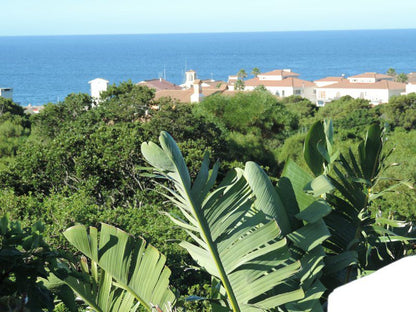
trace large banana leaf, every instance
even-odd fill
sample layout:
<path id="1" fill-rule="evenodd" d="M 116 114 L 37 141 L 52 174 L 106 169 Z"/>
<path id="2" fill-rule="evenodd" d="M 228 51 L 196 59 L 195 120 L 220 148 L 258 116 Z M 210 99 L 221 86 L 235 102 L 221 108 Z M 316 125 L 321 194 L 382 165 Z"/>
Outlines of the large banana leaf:
<path id="1" fill-rule="evenodd" d="M 324 169 L 325 159 L 319 149 L 319 146 L 326 146 L 326 140 L 324 130 L 324 126 L 322 122 L 315 122 L 312 126 L 306 137 L 304 147 L 304 157 L 306 162 L 311 170 L 315 175 L 319 175 L 323 173 Z"/>
<path id="2" fill-rule="evenodd" d="M 168 179 L 173 185 L 174 189 L 167 188 L 169 199 L 182 211 L 183 219 L 170 215 L 171 220 L 184 228 L 193 239 L 195 243 L 181 242 L 197 263 L 212 275 L 219 279 L 226 292 L 230 309 L 234 311 L 265 311 L 302 298 L 304 294 L 297 281 L 292 278 L 300 269 L 300 261 L 288 261 L 291 256 L 281 229 L 275 220 L 268 220 L 261 211 L 253 212 L 251 208 L 253 203 L 251 192 L 241 170 L 236 170 L 230 173 L 215 190 L 210 191 L 217 179 L 218 163 L 210 171 L 208 155 L 204 158 L 200 172 L 192 184 L 183 158 L 176 144 L 167 132 L 162 132 L 160 136 L 160 147 L 151 142 L 142 144 L 142 154 L 160 175 Z"/>
<path id="3" fill-rule="evenodd" d="M 144 239 L 135 239 L 127 233 L 110 225 L 102 224 L 100 233 L 95 227 L 88 228 L 79 224 L 64 231 L 64 235 L 70 243 L 90 259 L 92 265 L 89 269 L 85 259 L 82 263 L 84 275 L 69 275 L 64 281 L 77 293 L 82 297 L 91 308 L 97 311 L 136 311 L 138 303 L 150 311 L 155 307 L 161 310 L 167 310 L 175 301 L 175 296 L 169 288 L 169 281 L 170 271 L 165 265 L 165 257 L 161 254 L 152 245 L 147 245 Z M 87 276 L 90 280 L 85 280 Z"/>
<path id="4" fill-rule="evenodd" d="M 67 270 L 67 276 L 59 278 L 52 274 L 44 282 L 48 289 L 52 289 L 64 303 L 67 308 L 71 311 L 79 311 L 75 304 L 74 292 L 92 311 L 103 312 L 110 312 L 114 311 L 123 312 L 134 312 L 138 310 L 139 304 L 133 295 L 127 291 L 119 287 L 115 286 L 110 275 L 98 268 L 95 262 L 91 260 L 91 272 L 89 269 L 87 261 L 84 256 L 81 261 L 81 272 L 76 271 L 75 268 L 69 267 L 64 264 L 60 264 Z"/>
<path id="5" fill-rule="evenodd" d="M 276 189 L 265 172 L 256 163 L 248 162 L 245 167 L 245 176 L 255 196 L 256 200 L 254 205 L 256 209 L 263 211 L 267 217 L 277 222 L 289 239 L 292 259 L 301 261 L 302 268 L 296 275 L 301 281 L 302 287 L 305 291 L 305 298 L 296 302 L 285 304 L 286 311 L 323 311 L 321 306 L 320 299 L 326 289 L 319 280 L 322 274 L 325 254 L 321 244 L 330 234 L 322 218 L 330 213 L 331 209 L 325 202 L 315 199 L 303 191 L 303 186 L 312 180 L 312 177 L 292 162 L 288 162 L 284 171 L 284 176 L 280 179 Z"/>

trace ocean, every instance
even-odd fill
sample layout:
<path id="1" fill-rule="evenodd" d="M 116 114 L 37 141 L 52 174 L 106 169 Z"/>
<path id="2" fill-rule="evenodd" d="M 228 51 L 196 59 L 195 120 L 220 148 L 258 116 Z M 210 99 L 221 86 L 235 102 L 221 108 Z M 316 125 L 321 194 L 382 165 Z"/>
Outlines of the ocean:
<path id="1" fill-rule="evenodd" d="M 40 105 L 50 102 L 56 103 L 70 93 L 89 92 L 89 81 L 98 77 L 108 79 L 112 84 L 131 79 L 134 82 L 161 77 L 178 84 L 184 82 L 184 70 L 194 69 L 200 79 L 227 80 L 228 75 L 236 74 L 242 68 L 249 72 L 256 66 L 263 72 L 278 69 L 289 68 L 300 74 L 300 79 L 313 80 L 327 76 L 352 75 L 368 71 L 384 73 L 392 66 L 399 73 L 416 71 L 416 29 L 403 30 L 320 31 L 238 33 L 169 34 L 133 35 L 116 35 L 0 37 L 0 87 L 10 87 L 14 89 L 13 100 L 25 106 L 29 104 Z"/>

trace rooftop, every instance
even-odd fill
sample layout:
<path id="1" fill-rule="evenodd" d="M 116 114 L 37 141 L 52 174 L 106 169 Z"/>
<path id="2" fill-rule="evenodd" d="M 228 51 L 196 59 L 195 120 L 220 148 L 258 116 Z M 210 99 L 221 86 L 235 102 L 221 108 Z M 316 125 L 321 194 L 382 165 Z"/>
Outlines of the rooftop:
<path id="1" fill-rule="evenodd" d="M 347 80 L 343 80 L 343 81 L 326 86 L 320 87 L 318 87 L 322 89 L 327 88 L 349 89 L 379 89 L 400 90 L 405 90 L 405 88 L 406 84 L 404 83 L 395 82 L 387 80 L 384 80 L 378 81 L 374 83 L 352 83 Z"/>
<path id="2" fill-rule="evenodd" d="M 137 83 L 137 85 L 144 85 L 149 87 L 150 88 L 156 89 L 156 91 L 165 90 L 179 90 L 183 89 L 181 87 L 166 80 L 161 78 L 157 79 L 155 79 L 140 81 L 142 82 Z"/>
<path id="3" fill-rule="evenodd" d="M 188 103 L 190 102 L 190 98 L 194 91 L 191 87 L 190 89 L 186 89 L 182 90 L 183 89 L 177 90 L 162 90 L 156 91 L 155 96 L 155 100 L 159 100 L 159 99 L 164 97 L 173 99 L 183 103 Z"/>
<path id="4" fill-rule="evenodd" d="M 109 81 L 105 79 L 101 78 L 96 78 L 88 82 L 90 84 L 96 81 L 100 81 L 104 82 L 109 83 Z"/>
<path id="5" fill-rule="evenodd" d="M 374 72 L 365 72 L 367 73 L 363 73 L 356 75 L 348 77 L 351 78 L 367 78 L 384 79 L 391 79 L 394 77 L 384 74 L 382 74 Z"/>
<path id="6" fill-rule="evenodd" d="M 346 79 L 342 76 L 338 77 L 339 76 L 328 76 L 330 77 L 326 77 L 321 79 L 315 80 L 315 82 L 333 82 L 331 81 L 339 82 L 343 80 L 344 80 Z"/>
<path id="7" fill-rule="evenodd" d="M 299 74 L 297 73 L 292 72 L 291 70 L 285 69 L 282 70 L 278 69 L 279 70 L 275 70 L 268 72 L 259 74 L 259 76 L 279 76 L 288 77 L 295 76 L 299 76 Z"/>
<path id="8" fill-rule="evenodd" d="M 258 78 L 248 79 L 250 80 L 245 81 L 245 86 L 258 86 L 262 85 L 266 87 L 312 87 L 316 85 L 312 82 L 300 79 L 293 77 L 289 77 L 282 80 L 261 80 Z"/>

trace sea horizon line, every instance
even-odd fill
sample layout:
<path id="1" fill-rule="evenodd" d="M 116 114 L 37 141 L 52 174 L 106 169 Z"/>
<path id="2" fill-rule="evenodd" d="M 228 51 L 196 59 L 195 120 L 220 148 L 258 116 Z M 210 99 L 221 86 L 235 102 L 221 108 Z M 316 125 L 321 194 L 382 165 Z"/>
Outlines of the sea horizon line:
<path id="1" fill-rule="evenodd" d="M 397 31 L 416 30 L 416 28 L 370 28 L 364 29 L 358 28 L 360 29 L 331 29 L 297 30 L 286 30 L 254 31 L 222 31 L 180 32 L 176 32 L 168 33 L 170 32 L 148 33 L 101 33 L 79 34 L 32 34 L 28 35 L 24 34 L 0 35 L 0 38 L 23 37 L 59 37 L 92 36 L 137 36 L 172 35 L 198 35 L 221 34 L 245 34 L 268 33 L 294 33 L 317 32 L 351 32 L 374 31 Z"/>

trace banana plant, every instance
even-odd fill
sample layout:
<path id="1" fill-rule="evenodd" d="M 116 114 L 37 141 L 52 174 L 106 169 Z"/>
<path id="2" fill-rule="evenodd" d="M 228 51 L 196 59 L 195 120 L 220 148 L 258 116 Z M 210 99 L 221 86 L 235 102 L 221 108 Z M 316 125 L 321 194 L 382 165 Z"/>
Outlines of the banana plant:
<path id="1" fill-rule="evenodd" d="M 182 217 L 168 214 L 172 221 L 184 229 L 192 239 L 193 243 L 183 241 L 180 245 L 185 248 L 196 262 L 215 278 L 219 280 L 226 297 L 221 310 L 230 311 L 262 311 L 274 309 L 285 304 L 303 299 L 304 295 L 297 273 L 301 271 L 301 261 L 292 260 L 288 245 L 286 219 L 280 227 L 276 219 L 267 218 L 264 212 L 253 208 L 254 198 L 252 191 L 244 176 L 244 171 L 240 169 L 233 170 L 214 188 L 219 166 L 218 162 L 210 169 L 208 155 L 206 154 L 197 177 L 192 182 L 181 152 L 172 138 L 168 133 L 162 132 L 159 138 L 160 146 L 152 142 L 142 144 L 142 154 L 160 177 L 165 178 L 172 187 L 161 184 L 167 191 L 166 195 L 181 211 Z"/>
<path id="2" fill-rule="evenodd" d="M 382 175 L 387 167 L 386 161 L 391 152 L 383 153 L 383 130 L 377 125 L 372 125 L 367 132 L 365 139 L 361 141 L 355 155 L 350 148 L 346 157 L 343 153 L 333 152 L 333 143 L 329 133 L 333 133 L 332 123 L 326 121 L 325 123 L 319 122 L 313 125 L 305 141 L 304 156 L 309 167 L 318 179 L 326 178 L 334 189 L 320 194 L 333 209 L 324 219 L 331 232 L 331 237 L 324 242 L 328 255 L 326 259 L 325 274 L 323 280 L 328 288 L 332 289 L 358 277 L 369 273 L 404 255 L 403 245 L 411 238 L 399 234 L 403 234 L 410 229 L 410 224 L 383 217 L 375 204 L 374 200 L 383 196 L 385 192 L 392 190 L 401 184 L 394 181 L 392 185 L 386 189 L 378 187 L 382 181 L 388 181 Z M 310 159 L 321 159 L 321 164 Z"/>
<path id="3" fill-rule="evenodd" d="M 288 238 L 292 261 L 300 261 L 303 267 L 297 274 L 305 293 L 305 298 L 285 305 L 285 311 L 323 311 L 320 300 L 326 289 L 320 280 L 324 263 L 325 252 L 321 244 L 331 235 L 322 219 L 331 212 L 331 208 L 325 201 L 316 199 L 312 196 L 304 192 L 304 185 L 314 179 L 293 162 L 289 161 L 286 165 L 282 176 L 274 187 L 268 176 L 255 162 L 248 162 L 245 167 L 245 176 L 255 197 L 254 208 L 265 213 L 268 219 L 275 220 L 281 229 L 283 234 Z M 318 181 L 312 185 L 314 190 L 323 189 L 328 192 L 327 186 L 332 187 L 325 181 Z"/>
<path id="4" fill-rule="evenodd" d="M 170 271 L 165 265 L 166 258 L 152 246 L 147 244 L 143 238 L 135 239 L 127 233 L 110 225 L 102 224 L 100 232 L 94 227 L 88 228 L 82 225 L 73 226 L 65 231 L 64 235 L 71 244 L 86 256 L 81 257 L 81 272 L 69 271 L 62 279 L 88 306 L 92 310 L 99 312 L 123 311 L 130 312 L 137 311 L 140 306 L 149 311 L 170 311 L 176 300 L 174 293 L 169 289 L 169 281 Z"/>

